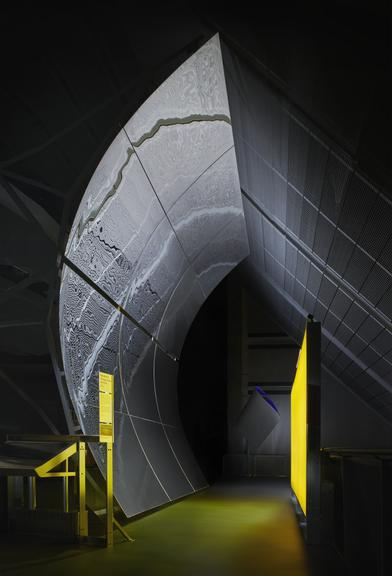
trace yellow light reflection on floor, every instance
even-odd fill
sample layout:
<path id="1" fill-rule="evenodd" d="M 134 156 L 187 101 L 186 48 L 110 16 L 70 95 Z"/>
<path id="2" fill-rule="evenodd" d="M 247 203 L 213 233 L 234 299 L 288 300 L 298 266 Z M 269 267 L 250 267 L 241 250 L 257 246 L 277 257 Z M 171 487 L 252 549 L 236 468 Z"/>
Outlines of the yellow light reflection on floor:
<path id="1" fill-rule="evenodd" d="M 115 530 L 115 545 L 113 549 L 64 545 L 33 540 L 30 536 L 12 535 L 13 541 L 0 537 L 0 574 L 4 566 L 7 574 L 27 574 L 31 576 L 134 576 L 309 576 L 306 553 L 303 540 L 291 505 L 289 483 L 286 479 L 243 479 L 223 482 L 154 513 L 131 521 L 125 529 L 136 541 L 132 543 L 125 542 L 123 537 Z"/>
<path id="2" fill-rule="evenodd" d="M 305 329 L 304 337 L 297 365 L 297 368 L 291 394 L 291 486 L 305 515 L 306 515 L 306 495 L 307 473 L 307 338 Z"/>

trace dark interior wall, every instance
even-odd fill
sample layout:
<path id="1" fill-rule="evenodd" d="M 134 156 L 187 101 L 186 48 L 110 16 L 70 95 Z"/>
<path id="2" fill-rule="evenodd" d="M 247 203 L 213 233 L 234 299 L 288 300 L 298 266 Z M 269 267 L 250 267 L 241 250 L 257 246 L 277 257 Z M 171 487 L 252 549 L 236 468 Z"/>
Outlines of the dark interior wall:
<path id="1" fill-rule="evenodd" d="M 228 424 L 228 444 L 224 462 L 224 472 L 228 475 L 248 475 L 250 466 L 252 474 L 272 476 L 287 475 L 289 470 L 290 440 L 290 393 L 298 352 L 298 345 L 286 335 L 271 316 L 257 293 L 253 293 L 250 286 L 245 287 L 242 277 L 237 270 L 237 277 L 234 272 L 228 279 L 229 306 L 228 311 L 228 407 L 229 411 Z M 277 405 L 280 413 L 280 421 L 260 446 L 251 449 L 249 459 L 246 452 L 246 442 L 237 423 L 242 410 L 246 405 L 256 386 L 261 387 Z"/>
<path id="2" fill-rule="evenodd" d="M 268 309 L 249 292 L 247 298 L 248 302 L 247 312 L 248 316 L 248 374 L 250 389 L 253 383 L 260 383 L 261 387 L 267 390 L 269 395 L 276 405 L 280 413 L 280 419 L 278 424 L 262 444 L 256 449 L 256 454 L 281 455 L 290 455 L 290 388 L 293 381 L 298 354 L 298 346 L 284 334 L 278 324 L 268 315 Z"/>
<path id="3" fill-rule="evenodd" d="M 28 366 L 22 362 L 17 362 L 10 354 L 7 359 L 3 356 L 0 368 L 1 389 L 3 400 L 0 404 L 0 442 L 4 440 L 7 434 L 20 434 L 24 433 L 31 434 L 66 433 L 66 428 L 64 417 L 59 402 L 57 389 L 53 384 L 54 376 L 50 361 L 46 356 L 38 356 L 31 358 Z"/>
<path id="4" fill-rule="evenodd" d="M 178 397 L 181 418 L 186 436 L 202 470 L 210 484 L 222 473 L 222 461 L 226 448 L 227 439 L 226 428 L 226 383 L 227 379 L 226 310 L 227 302 L 226 283 L 225 279 L 211 294 L 198 313 L 187 336 L 180 359 L 178 382 Z"/>
<path id="5" fill-rule="evenodd" d="M 286 455 L 290 454 L 290 395 L 288 394 L 281 395 L 275 394 L 269 394 L 279 411 L 280 419 L 277 425 L 257 449 L 256 454 L 281 455 Z"/>
<path id="6" fill-rule="evenodd" d="M 372 448 L 383 447 L 390 448 L 392 444 L 392 426 L 370 407 L 365 402 L 331 374 L 323 369 L 322 374 L 321 401 L 321 443 L 322 447 L 335 446 L 362 448 Z"/>

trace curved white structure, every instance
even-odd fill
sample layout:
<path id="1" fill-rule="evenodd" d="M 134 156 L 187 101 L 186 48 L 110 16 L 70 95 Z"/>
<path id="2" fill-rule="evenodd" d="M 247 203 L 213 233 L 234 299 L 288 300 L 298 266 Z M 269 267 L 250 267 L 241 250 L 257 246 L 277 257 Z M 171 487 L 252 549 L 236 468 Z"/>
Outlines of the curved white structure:
<path id="1" fill-rule="evenodd" d="M 73 403 L 84 433 L 98 434 L 98 371 L 115 374 L 115 496 L 128 517 L 202 488 L 207 484 L 189 449 L 183 433 L 177 407 L 177 362 L 186 334 L 195 315 L 208 295 L 224 276 L 249 253 L 219 39 L 215 36 L 190 58 L 145 102 L 115 139 L 102 159 L 88 186 L 74 221 L 65 255 L 92 282 L 86 283 L 78 273 L 64 265 L 60 298 L 61 343 L 67 382 Z M 93 447 L 98 464 L 103 471 L 103 455 Z M 121 310 L 125 310 L 136 322 L 131 321 Z"/>

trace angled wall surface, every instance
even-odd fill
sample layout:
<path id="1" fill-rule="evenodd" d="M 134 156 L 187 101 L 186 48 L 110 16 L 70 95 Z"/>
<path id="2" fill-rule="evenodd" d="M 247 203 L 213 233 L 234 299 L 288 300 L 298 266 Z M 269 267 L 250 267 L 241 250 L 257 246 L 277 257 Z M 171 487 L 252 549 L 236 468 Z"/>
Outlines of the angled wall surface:
<path id="1" fill-rule="evenodd" d="M 66 254 L 72 266 L 64 265 L 60 297 L 60 323 L 62 351 L 69 392 L 84 434 L 98 434 L 98 371 L 104 371 L 115 375 L 115 496 L 128 517 L 203 488 L 206 482 L 185 440 L 177 408 L 177 362 L 186 334 L 195 315 L 208 295 L 224 276 L 249 253 L 219 39 L 215 36 L 168 78 L 134 115 L 120 132 L 103 157 L 86 190 L 70 233 Z M 92 446 L 98 465 L 104 470 L 103 452 Z"/>
<path id="2" fill-rule="evenodd" d="M 392 420 L 392 265 L 392 201 L 359 171 L 352 156 L 340 148 L 284 95 L 264 79 L 258 68 L 247 62 L 226 47 L 223 53 L 239 172 L 251 254 L 244 264 L 244 272 L 286 331 L 300 343 L 307 315 L 312 314 L 322 325 L 322 361 L 325 367 L 379 412 L 387 420 Z"/>

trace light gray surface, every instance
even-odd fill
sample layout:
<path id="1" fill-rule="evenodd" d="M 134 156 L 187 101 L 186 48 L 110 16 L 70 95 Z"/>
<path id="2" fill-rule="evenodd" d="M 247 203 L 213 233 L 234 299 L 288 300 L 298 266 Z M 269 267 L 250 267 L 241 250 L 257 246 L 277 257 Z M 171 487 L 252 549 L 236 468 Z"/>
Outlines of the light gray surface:
<path id="1" fill-rule="evenodd" d="M 181 66 L 140 108 L 115 139 L 102 159 L 88 186 L 73 224 L 65 254 L 94 284 L 90 285 L 64 265 L 60 298 L 60 325 L 63 358 L 69 391 L 84 433 L 98 432 L 97 392 L 98 372 L 104 371 L 115 375 L 115 496 L 128 517 L 201 488 L 207 484 L 184 438 L 177 407 L 177 362 L 186 334 L 195 315 L 207 296 L 227 273 L 237 265 L 249 252 L 219 41 L 216 35 Z M 144 328 L 146 334 L 94 289 L 98 286 Z M 94 447 L 96 461 L 104 472 L 102 449 Z"/>

